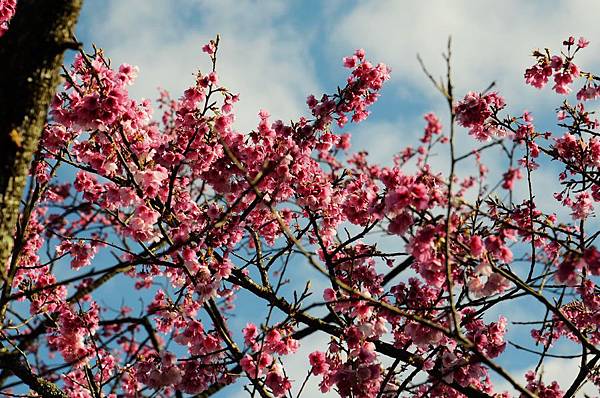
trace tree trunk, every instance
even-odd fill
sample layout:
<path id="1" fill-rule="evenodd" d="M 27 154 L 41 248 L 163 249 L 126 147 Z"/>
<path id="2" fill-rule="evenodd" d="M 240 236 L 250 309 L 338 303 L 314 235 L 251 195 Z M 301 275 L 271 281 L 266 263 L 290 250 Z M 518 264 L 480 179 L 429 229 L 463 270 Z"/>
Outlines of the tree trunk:
<path id="1" fill-rule="evenodd" d="M 83 0 L 18 0 L 16 13 L 7 32 L 0 39 L 0 271 L 5 272 L 4 268 L 13 251 L 13 234 L 18 220 L 20 203 L 26 183 L 31 160 L 37 148 L 42 130 L 45 123 L 48 109 L 60 79 L 60 68 L 63 62 L 63 55 L 65 50 L 74 46 L 72 35 Z"/>

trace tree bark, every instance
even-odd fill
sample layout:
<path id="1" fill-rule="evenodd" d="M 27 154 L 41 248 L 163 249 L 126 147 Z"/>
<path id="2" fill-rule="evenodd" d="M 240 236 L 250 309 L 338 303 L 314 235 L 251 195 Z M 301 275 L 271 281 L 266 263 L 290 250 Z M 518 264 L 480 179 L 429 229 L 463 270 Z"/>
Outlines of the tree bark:
<path id="1" fill-rule="evenodd" d="M 0 271 L 6 272 L 4 268 L 13 251 L 13 235 L 18 219 L 21 199 L 25 188 L 31 160 L 37 149 L 42 130 L 46 120 L 48 109 L 60 79 L 60 70 L 65 50 L 74 46 L 72 35 L 83 0 L 18 0 L 16 13 L 7 32 L 0 39 Z"/>

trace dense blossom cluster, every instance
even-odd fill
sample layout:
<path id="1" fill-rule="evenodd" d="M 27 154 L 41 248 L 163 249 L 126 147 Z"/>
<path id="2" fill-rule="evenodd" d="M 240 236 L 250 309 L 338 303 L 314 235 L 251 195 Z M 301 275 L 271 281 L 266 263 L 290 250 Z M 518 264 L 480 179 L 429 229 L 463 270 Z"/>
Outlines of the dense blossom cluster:
<path id="1" fill-rule="evenodd" d="M 4 35 L 4 34 L 8 28 L 9 23 L 15 14 L 17 2 L 16 0 L 0 0 L 0 37 Z"/>
<path id="2" fill-rule="evenodd" d="M 504 99 L 496 93 L 491 93 L 481 94 L 473 92 L 468 92 L 462 101 L 457 104 L 455 112 L 458 123 L 463 126 L 470 129 L 470 134 L 479 140 L 486 141 L 495 135 L 502 135 L 502 130 L 499 129 L 497 125 L 490 121 L 490 117 L 506 106 L 505 105 Z"/>
<path id="3" fill-rule="evenodd" d="M 538 133 L 529 112 L 519 117 L 503 116 L 505 101 L 497 92 L 467 93 L 463 99 L 450 101 L 450 114 L 478 141 L 490 141 L 478 150 L 452 157 L 452 171 L 458 162 L 472 160 L 477 168 L 474 176 L 434 169 L 429 156 L 455 142 L 436 114 L 427 113 L 419 148 L 399 148 L 392 166 L 373 165 L 365 152 L 349 153 L 350 137 L 343 127 L 365 120 L 390 74 L 388 66 L 368 62 L 363 49 L 342 60 L 351 75 L 335 94 L 306 98 L 310 115 L 285 124 L 261 109 L 255 130 L 245 133 L 236 131 L 234 107 L 240 97 L 223 87 L 215 69 L 219 42 L 214 40 L 201 47 L 213 66 L 208 73 L 197 72 L 195 81 L 177 100 L 161 91 L 157 108 L 128 96 L 139 69 L 126 63 L 114 69 L 102 51 L 78 54 L 67 73 L 64 89 L 56 95 L 32 170 L 31 188 L 17 235 L 17 251 L 7 266 L 9 286 L 2 291 L 2 318 L 10 344 L 37 360 L 35 370 L 60 385 L 69 398 L 161 396 L 210 393 L 234 382 L 261 397 L 297 396 L 305 385 L 287 364 L 305 343 L 309 348 L 306 380 L 316 377 L 322 393 L 334 391 L 343 397 L 509 397 L 491 382 L 494 371 L 524 397 L 562 397 L 586 380 L 598 385 L 600 298 L 594 277 L 600 276 L 600 254 L 589 226 L 600 197 L 598 123 L 582 104 L 560 106 L 558 117 L 564 134 Z M 497 304 L 524 297 L 545 307 L 530 333 L 543 358 L 561 337 L 585 349 L 585 372 L 569 387 L 547 380 L 537 371 L 511 377 L 495 362 L 503 358 L 512 324 L 505 316 L 488 316 Z M 534 52 L 537 63 L 525 73 L 526 82 L 541 88 L 554 73 L 555 91 L 562 94 L 584 73 L 572 62 L 575 54 L 589 43 L 569 38 L 562 57 Z M 530 179 L 544 155 L 564 166 L 557 178 L 563 191 L 554 193 L 557 203 L 570 209 L 566 217 L 537 209 Z M 119 309 L 103 303 L 99 290 L 116 280 L 128 284 L 127 301 Z M 493 182 L 480 153 L 499 147 L 510 159 Z M 306 265 L 321 275 L 325 285 L 305 286 L 296 279 Z M 248 294 L 267 309 L 263 319 L 234 311 L 247 305 Z M 329 336 L 327 344 L 313 348 L 304 338 L 316 330 Z M 7 312 L 8 303 L 26 300 L 28 313 L 16 316 L 19 307 Z M 389 250 L 376 239 L 382 234 L 397 243 Z M 594 99 L 588 82 L 578 100 Z M 519 198 L 519 188 L 529 194 Z"/>
<path id="4" fill-rule="evenodd" d="M 581 70 L 573 61 L 575 54 L 580 50 L 588 46 L 589 41 L 582 37 L 578 41 L 575 46 L 575 37 L 570 37 L 562 43 L 568 51 L 559 55 L 551 55 L 547 49 L 544 53 L 536 50 L 533 54 L 537 59 L 537 63 L 525 71 L 525 78 L 527 83 L 539 89 L 543 88 L 548 82 L 550 76 L 553 76 L 554 83 L 553 90 L 560 94 L 567 94 L 571 91 L 570 84 L 581 75 Z M 577 94 L 577 100 L 595 99 L 600 94 L 596 94 L 596 86 L 585 85 Z"/>

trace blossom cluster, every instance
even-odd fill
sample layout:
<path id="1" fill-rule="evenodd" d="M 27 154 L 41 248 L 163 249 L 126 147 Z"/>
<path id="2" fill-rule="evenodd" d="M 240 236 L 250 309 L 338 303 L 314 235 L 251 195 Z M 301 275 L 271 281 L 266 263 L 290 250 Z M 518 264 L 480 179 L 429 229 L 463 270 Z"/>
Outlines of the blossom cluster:
<path id="1" fill-rule="evenodd" d="M 13 17 L 15 13 L 16 9 L 17 1 L 15 0 L 0 0 L 0 37 L 4 35 L 4 33 L 8 30 L 8 26 L 10 21 Z"/>
<path id="2" fill-rule="evenodd" d="M 65 74 L 65 87 L 55 96 L 32 170 L 31 193 L 23 212 L 18 247 L 2 302 L 27 301 L 29 314 L 8 316 L 7 338 L 37 360 L 37 369 L 64 388 L 69 397 L 94 398 L 103 393 L 136 398 L 141 390 L 160 397 L 211 392 L 237 382 L 259 396 L 288 396 L 305 385 L 287 364 L 314 330 L 328 335 L 327 345 L 309 349 L 306 378 L 318 377 L 320 392 L 360 398 L 407 395 L 417 397 L 510 396 L 493 385 L 491 372 L 503 357 L 513 325 L 503 316 L 487 316 L 497 304 L 523 296 L 542 303 L 547 310 L 531 332 L 532 342 L 549 350 L 558 339 L 568 339 L 597 354 L 600 299 L 595 277 L 600 276 L 600 254 L 588 225 L 600 196 L 600 148 L 595 132 L 599 124 L 581 102 L 574 106 L 564 102 L 558 113 L 563 134 L 538 133 L 531 114 L 505 115 L 505 100 L 498 92 L 469 93 L 449 102 L 451 119 L 468 130 L 475 141 L 491 141 L 472 152 L 452 156 L 452 166 L 472 159 L 476 170 L 473 176 L 436 169 L 431 158 L 454 142 L 453 132 L 433 113 L 427 113 L 419 146 L 400 148 L 391 166 L 373 164 L 365 152 L 350 153 L 351 137 L 344 127 L 365 120 L 390 74 L 388 66 L 369 62 L 363 49 L 341 60 L 350 77 L 335 93 L 307 97 L 308 116 L 286 123 L 260 110 L 255 130 L 240 133 L 235 126 L 235 105 L 241 97 L 222 86 L 216 68 L 218 38 L 201 47 L 212 66 L 207 73 L 198 72 L 193 83 L 176 100 L 162 90 L 155 110 L 148 100 L 136 101 L 128 93 L 140 70 L 129 64 L 114 67 L 102 51 L 80 52 Z M 582 72 L 573 63 L 575 54 L 589 43 L 568 38 L 563 56 L 534 53 L 537 63 L 525 73 L 526 82 L 540 88 L 554 75 L 556 93 L 565 93 Z M 545 157 L 565 167 L 556 177 L 562 188 L 553 199 L 570 212 L 566 218 L 540 210 L 534 191 L 520 199 L 518 192 L 531 190 L 531 176 Z M 544 382 L 535 371 L 515 378 L 503 376 L 525 396 L 563 396 L 556 381 Z M 99 289 L 118 278 L 129 282 L 128 301 L 117 309 L 103 303 Z M 498 147 L 509 160 L 493 182 L 480 154 Z M 324 277 L 316 287 L 296 283 L 305 265 Z M 248 295 L 266 308 L 263 320 L 244 312 Z M 600 380 L 592 370 L 583 376 L 598 385 Z M 39 358 L 42 344 L 49 350 L 48 360 Z M 385 239 L 393 241 L 395 250 L 385 249 Z M 576 96 L 579 101 L 596 98 L 587 94 Z"/>
<path id="3" fill-rule="evenodd" d="M 547 49 L 544 54 L 538 50 L 534 51 L 534 55 L 537 59 L 537 63 L 525 71 L 525 79 L 527 83 L 539 89 L 543 88 L 548 82 L 552 75 L 555 84 L 552 88 L 557 94 L 569 94 L 572 90 L 570 86 L 574 81 L 580 77 L 582 73 L 579 67 L 573 61 L 574 56 L 578 51 L 587 47 L 590 42 L 582 37 L 575 44 L 575 38 L 571 36 L 562 43 L 566 48 L 566 54 L 555 55 L 551 55 Z M 595 99 L 600 95 L 596 85 L 590 85 L 586 84 L 577 94 L 577 99 L 582 100 Z"/>

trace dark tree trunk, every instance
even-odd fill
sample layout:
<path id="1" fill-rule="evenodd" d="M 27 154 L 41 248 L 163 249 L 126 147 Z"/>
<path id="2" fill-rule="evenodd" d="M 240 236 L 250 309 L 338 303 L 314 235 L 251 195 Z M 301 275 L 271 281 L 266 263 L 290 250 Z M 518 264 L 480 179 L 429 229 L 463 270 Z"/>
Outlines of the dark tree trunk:
<path id="1" fill-rule="evenodd" d="M 72 35 L 83 0 L 18 0 L 16 13 L 7 32 L 0 39 L 0 270 L 5 273 L 4 267 L 13 250 L 13 232 L 17 223 L 20 203 L 26 183 L 30 163 L 38 145 L 39 140 L 47 115 L 47 111 L 60 79 L 60 70 L 65 50 L 74 46 Z"/>

